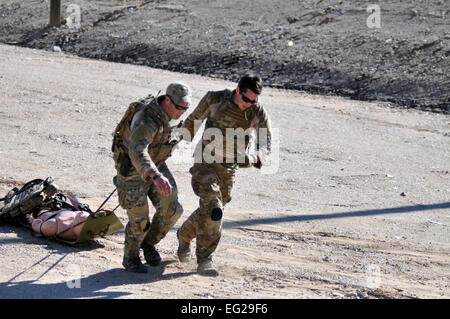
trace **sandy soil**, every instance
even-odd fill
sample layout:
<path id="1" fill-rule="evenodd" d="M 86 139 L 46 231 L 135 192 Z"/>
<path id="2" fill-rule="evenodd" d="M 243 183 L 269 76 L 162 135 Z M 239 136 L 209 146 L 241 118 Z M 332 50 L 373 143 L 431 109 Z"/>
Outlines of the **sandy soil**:
<path id="1" fill-rule="evenodd" d="M 261 98 L 271 117 L 279 138 L 275 152 L 279 165 L 275 174 L 265 174 L 255 169 L 240 170 L 233 192 L 233 199 L 225 211 L 223 237 L 215 256 L 215 262 L 221 273 L 216 279 L 195 275 L 196 263 L 180 264 L 176 257 L 177 242 L 174 228 L 158 246 L 163 259 L 162 267 L 150 268 L 149 274 L 131 274 L 123 271 L 121 265 L 124 233 L 120 232 L 82 247 L 71 247 L 48 240 L 33 237 L 27 230 L 0 223 L 0 298 L 450 298 L 450 250 L 450 120 L 449 115 L 388 107 L 374 103 L 318 96 L 278 89 L 265 89 Z M 113 164 L 110 153 L 111 133 L 129 103 L 151 92 L 155 93 L 175 80 L 183 80 L 193 88 L 195 103 L 209 90 L 236 86 L 232 82 L 153 69 L 148 67 L 91 60 L 64 54 L 0 45 L 0 159 L 0 195 L 32 179 L 52 176 L 61 189 L 76 192 L 81 200 L 96 208 L 112 190 Z M 196 208 L 198 198 L 191 191 L 188 170 L 190 163 L 175 157 L 168 161 L 179 185 L 180 200 L 186 210 L 176 227 Z M 127 214 L 119 208 L 117 214 L 124 224 Z M 190 150 L 190 144 L 181 144 L 179 154 Z M 108 204 L 111 209 L 118 199 L 114 196 Z"/>
<path id="2" fill-rule="evenodd" d="M 424 1 L 420 0 L 370 1 L 364 0 L 341 1 L 329 0 L 255 0 L 251 2 L 238 0 L 77 0 L 63 1 L 63 14 L 71 22 L 59 28 L 47 28 L 49 7 L 49 0 L 8 0 L 0 4 L 0 42 L 48 50 L 57 45 L 61 50 L 85 57 L 137 64 L 184 73 L 194 73 L 232 81 L 236 81 L 245 69 L 251 69 L 260 73 L 267 84 L 273 87 L 300 90 L 308 92 L 344 96 L 360 100 L 378 101 L 436 112 L 450 112 L 450 64 L 448 60 L 450 53 L 450 2 L 443 0 Z"/>

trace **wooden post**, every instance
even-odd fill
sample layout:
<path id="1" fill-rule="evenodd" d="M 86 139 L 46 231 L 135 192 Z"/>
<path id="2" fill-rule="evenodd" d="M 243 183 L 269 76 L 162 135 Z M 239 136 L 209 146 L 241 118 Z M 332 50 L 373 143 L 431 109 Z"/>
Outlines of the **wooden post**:
<path id="1" fill-rule="evenodd" d="M 50 18 L 49 22 L 50 26 L 59 26 L 61 23 L 61 0 L 50 0 Z"/>

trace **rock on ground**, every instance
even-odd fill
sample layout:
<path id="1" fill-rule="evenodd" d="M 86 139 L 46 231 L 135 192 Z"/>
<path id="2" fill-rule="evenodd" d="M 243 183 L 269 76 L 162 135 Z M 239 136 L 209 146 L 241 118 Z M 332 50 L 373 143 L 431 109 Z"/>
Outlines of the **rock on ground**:
<path id="1" fill-rule="evenodd" d="M 199 201 L 190 187 L 191 144 L 182 144 L 168 163 L 177 181 L 180 201 L 185 211 L 173 230 L 156 246 L 164 259 L 161 267 L 152 267 L 146 275 L 125 273 L 121 266 L 124 235 L 123 231 L 82 247 L 70 247 L 48 240 L 33 237 L 29 231 L 0 223 L 0 294 L 1 298 L 288 298 L 449 298 L 450 238 L 450 177 L 449 128 L 447 115 L 408 109 L 387 108 L 379 104 L 267 88 L 260 99 L 271 117 L 274 130 L 274 161 L 270 173 L 252 169 L 239 169 L 232 193 L 233 200 L 225 208 L 223 237 L 215 255 L 215 262 L 221 274 L 217 279 L 196 276 L 196 262 L 181 264 L 176 257 L 177 242 L 175 231 L 197 206 Z M 110 151 L 111 133 L 130 102 L 164 88 L 173 81 L 183 80 L 193 88 L 194 106 L 207 91 L 233 87 L 236 83 L 193 75 L 169 72 L 146 67 L 86 59 L 61 53 L 0 45 L 0 198 L 10 189 L 35 178 L 53 177 L 60 190 L 74 192 L 82 202 L 95 209 L 113 189 L 112 179 L 115 173 Z M 114 195 L 105 208 L 115 208 L 118 198 Z M 126 212 L 119 208 L 116 214 L 126 224 Z"/>
<path id="2" fill-rule="evenodd" d="M 345 96 L 360 100 L 379 101 L 412 108 L 448 113 L 450 103 L 449 22 L 450 2 L 443 0 L 426 1 L 414 0 L 383 1 L 376 5 L 368 1 L 297 0 L 257 0 L 250 2 L 236 0 L 194 1 L 169 0 L 155 1 L 120 0 L 102 1 L 63 1 L 63 12 L 68 22 L 59 28 L 47 28 L 49 0 L 11 0 L 0 4 L 0 42 L 49 50 L 56 45 L 66 52 L 86 57 L 125 63 L 130 63 L 185 73 L 194 73 L 234 81 L 248 70 L 259 72 L 268 86 L 324 94 Z"/>

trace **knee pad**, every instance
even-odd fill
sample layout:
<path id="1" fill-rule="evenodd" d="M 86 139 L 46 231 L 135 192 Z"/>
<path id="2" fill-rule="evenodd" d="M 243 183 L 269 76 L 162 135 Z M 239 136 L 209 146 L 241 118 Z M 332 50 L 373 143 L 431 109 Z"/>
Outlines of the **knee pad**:
<path id="1" fill-rule="evenodd" d="M 132 228 L 132 232 L 136 233 L 136 234 L 140 233 L 140 234 L 144 233 L 148 231 L 150 227 L 148 208 L 148 205 L 144 205 L 146 206 L 143 206 L 127 210 L 127 214 Z"/>
<path id="2" fill-rule="evenodd" d="M 138 208 L 127 209 L 127 214 L 129 219 L 131 220 L 137 218 L 148 218 L 149 214 L 149 210 L 148 205 L 143 205 L 145 206 L 137 207 Z"/>
<path id="3" fill-rule="evenodd" d="M 222 219 L 223 213 L 222 209 L 221 209 L 217 207 L 215 208 L 213 208 L 211 212 L 211 219 L 214 221 L 218 221 Z"/>
<path id="4" fill-rule="evenodd" d="M 141 234 L 145 234 L 149 229 L 151 225 L 150 221 L 147 219 L 134 219 L 129 221 L 129 233 L 134 235 L 135 236 L 140 236 Z"/>

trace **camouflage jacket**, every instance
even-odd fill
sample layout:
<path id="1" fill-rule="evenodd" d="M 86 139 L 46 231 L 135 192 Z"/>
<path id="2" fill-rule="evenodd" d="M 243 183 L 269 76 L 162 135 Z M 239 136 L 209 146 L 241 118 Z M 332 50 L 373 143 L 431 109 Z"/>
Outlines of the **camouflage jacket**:
<path id="1" fill-rule="evenodd" d="M 113 146 L 114 158 L 116 162 L 116 168 L 124 175 L 139 174 L 143 180 L 148 180 L 150 173 L 155 174 L 160 174 L 158 170 L 157 166 L 166 160 L 171 154 L 173 146 L 171 143 L 171 135 L 173 130 L 179 122 L 171 120 L 162 107 L 152 95 L 131 104 L 121 121 L 116 128 Z M 125 174 L 122 166 L 127 164 L 125 163 L 128 156 L 132 165 Z"/>
<path id="2" fill-rule="evenodd" d="M 197 107 L 188 117 L 185 121 L 183 127 L 189 131 L 192 139 L 200 127 L 201 123 L 206 119 L 205 128 L 201 142 L 197 146 L 194 156 L 196 162 L 205 162 L 205 153 L 211 153 L 217 162 L 222 163 L 237 163 L 241 166 L 249 166 L 256 161 L 256 150 L 261 161 L 263 161 L 262 155 L 266 154 L 270 151 L 272 134 L 270 120 L 266 112 L 258 101 L 243 112 L 232 100 L 233 95 L 235 91 L 226 89 L 221 91 L 210 91 L 202 98 Z M 222 136 L 222 144 L 218 136 L 220 132 Z M 209 146 L 208 152 L 203 151 Z M 222 147 L 217 147 L 221 144 Z"/>

